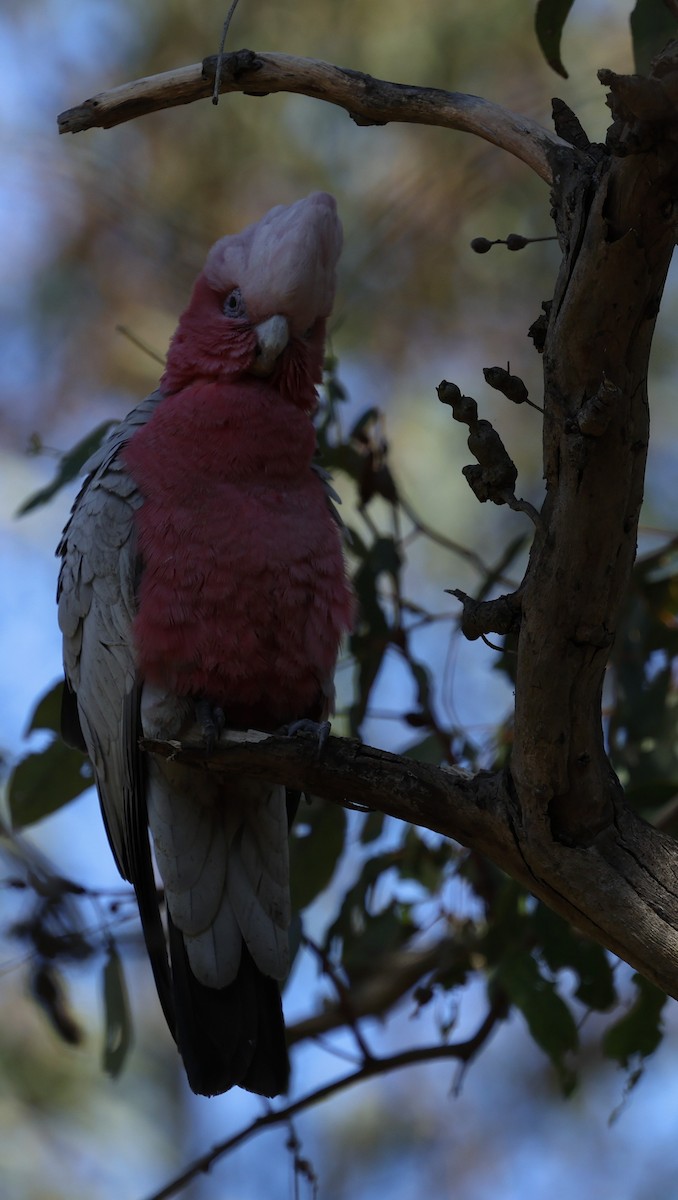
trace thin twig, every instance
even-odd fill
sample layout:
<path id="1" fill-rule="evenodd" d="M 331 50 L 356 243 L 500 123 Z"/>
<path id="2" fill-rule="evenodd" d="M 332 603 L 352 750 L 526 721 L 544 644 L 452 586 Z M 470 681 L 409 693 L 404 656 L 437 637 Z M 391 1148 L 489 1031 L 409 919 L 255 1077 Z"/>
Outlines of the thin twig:
<path id="1" fill-rule="evenodd" d="M 529 501 L 518 498 L 513 494 L 506 497 L 506 502 L 513 511 L 521 512 L 528 516 L 538 531 L 544 532 L 544 527 L 541 515 L 538 511 Z"/>
<path id="2" fill-rule="evenodd" d="M 230 24 L 238 4 L 240 0 L 232 0 L 228 13 L 224 22 L 217 60 L 212 98 L 212 102 L 215 107 L 218 103 L 221 80 L 224 49 L 227 35 Z"/>
<path id="3" fill-rule="evenodd" d="M 500 646 L 490 641 L 484 633 L 480 633 L 480 637 L 484 644 L 485 644 L 491 649 L 500 653 L 507 653 L 505 647 Z"/>
<path id="4" fill-rule="evenodd" d="M 446 762 L 451 765 L 455 765 L 456 761 L 452 746 L 453 740 L 453 731 L 444 729 L 438 721 L 428 697 L 419 695 L 420 708 L 423 720 L 427 726 L 438 740 L 441 748 L 441 754 Z M 416 669 L 420 665 L 414 658 L 410 649 L 407 631 L 402 630 L 402 643 L 396 647 L 409 666 L 416 683 L 417 682 Z"/>
<path id="5" fill-rule="evenodd" d="M 418 532 L 436 543 L 469 562 L 480 574 L 486 575 L 489 569 L 479 555 L 475 552 L 449 538 L 431 526 L 421 518 L 407 498 L 406 499 L 399 490 L 399 502 L 402 509 L 412 522 Z"/>
<path id="6" fill-rule="evenodd" d="M 373 1055 L 359 1027 L 357 1017 L 352 1007 L 350 991 L 331 962 L 324 950 L 307 936 L 303 936 L 302 941 L 317 957 L 323 971 L 331 981 L 337 994 L 338 1006 L 357 1043 L 363 1062 L 373 1059 Z"/>
<path id="7" fill-rule="evenodd" d="M 416 1064 L 451 1059 L 467 1063 L 477 1054 L 503 1016 L 503 1009 L 493 1006 L 473 1036 L 466 1041 L 449 1045 L 443 1044 L 414 1048 L 389 1056 L 367 1059 L 358 1070 L 343 1076 L 309 1093 L 281 1109 L 269 1111 L 233 1136 L 213 1146 L 208 1152 L 196 1159 L 182 1172 L 167 1183 L 163 1188 L 149 1196 L 146 1200 L 169 1200 L 200 1174 L 207 1173 L 217 1160 L 251 1138 L 265 1128 L 289 1122 L 291 1118 L 352 1086 L 378 1076 Z"/>
<path id="8" fill-rule="evenodd" d="M 147 355 L 154 361 L 164 368 L 166 364 L 165 358 L 153 349 L 126 326 L 122 325 L 116 325 L 116 331 L 125 337 L 137 348 Z"/>

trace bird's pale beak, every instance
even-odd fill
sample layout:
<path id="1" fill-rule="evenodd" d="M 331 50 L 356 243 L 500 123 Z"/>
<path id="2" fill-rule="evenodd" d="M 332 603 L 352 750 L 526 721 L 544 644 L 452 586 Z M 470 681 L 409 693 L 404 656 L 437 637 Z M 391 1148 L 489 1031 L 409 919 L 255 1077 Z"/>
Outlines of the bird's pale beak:
<path id="1" fill-rule="evenodd" d="M 252 373 L 259 376 L 268 376 L 273 370 L 278 358 L 289 342 L 290 333 L 287 320 L 282 315 L 274 315 L 255 327 L 257 342 L 256 358 L 251 368 Z"/>

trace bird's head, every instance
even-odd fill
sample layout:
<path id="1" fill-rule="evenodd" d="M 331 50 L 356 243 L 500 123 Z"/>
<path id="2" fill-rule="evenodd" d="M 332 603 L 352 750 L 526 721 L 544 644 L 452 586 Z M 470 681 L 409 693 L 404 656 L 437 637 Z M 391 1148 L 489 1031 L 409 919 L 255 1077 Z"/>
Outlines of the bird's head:
<path id="1" fill-rule="evenodd" d="M 336 268 L 342 245 L 342 231 L 333 196 L 318 191 L 289 206 L 276 206 L 259 221 L 236 234 L 224 236 L 212 247 L 171 345 L 163 385 L 174 391 L 199 374 L 216 377 L 252 375 L 274 379 L 293 400 L 305 378 L 313 386 L 321 377 L 325 322 L 331 311 L 336 283 Z M 298 401 L 306 408 L 309 402 L 300 395 Z"/>

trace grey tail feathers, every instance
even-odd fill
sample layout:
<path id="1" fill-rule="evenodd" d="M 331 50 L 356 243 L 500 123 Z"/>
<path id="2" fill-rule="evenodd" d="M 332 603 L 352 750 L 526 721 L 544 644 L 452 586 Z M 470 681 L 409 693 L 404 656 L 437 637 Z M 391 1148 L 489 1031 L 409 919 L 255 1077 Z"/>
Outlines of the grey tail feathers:
<path id="1" fill-rule="evenodd" d="M 209 1096 L 222 1093 L 236 1085 L 263 1096 L 272 1097 L 288 1090 L 289 1066 L 279 984 L 259 971 L 244 943 L 238 975 L 232 983 L 220 989 L 209 988 L 198 981 L 191 970 L 182 936 L 168 915 L 168 925 L 175 1011 L 175 1036 L 185 1067 L 190 1086 L 195 1093 Z"/>

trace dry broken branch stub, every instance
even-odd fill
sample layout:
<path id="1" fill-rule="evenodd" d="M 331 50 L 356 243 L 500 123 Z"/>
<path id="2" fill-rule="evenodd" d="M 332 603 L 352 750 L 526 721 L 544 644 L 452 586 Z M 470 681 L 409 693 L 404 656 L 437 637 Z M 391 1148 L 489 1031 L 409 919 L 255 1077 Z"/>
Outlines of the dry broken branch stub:
<path id="1" fill-rule="evenodd" d="M 542 312 L 531 325 L 528 330 L 528 336 L 532 341 L 535 348 L 538 353 L 543 353 L 552 301 L 542 301 Z"/>
<path id="2" fill-rule="evenodd" d="M 518 631 L 520 626 L 520 596 L 518 592 L 500 596 L 491 600 L 478 600 L 457 589 L 445 589 L 463 604 L 463 613 L 460 625 L 463 635 L 470 641 L 476 640 L 489 633 L 495 633 L 503 635 Z"/>
<path id="3" fill-rule="evenodd" d="M 552 101 L 552 114 L 556 133 L 571 145 L 582 152 L 587 153 L 591 147 L 591 143 L 581 123 L 576 115 L 563 100 L 554 97 Z"/>
<path id="4" fill-rule="evenodd" d="M 639 75 L 620 75 L 609 69 L 600 69 L 597 74 L 601 83 L 610 88 L 610 107 L 615 117 L 625 121 L 640 122 L 644 124 L 661 124 L 675 121 L 678 110 L 678 76 L 670 73 L 665 79 L 649 78 Z"/>
<path id="5" fill-rule="evenodd" d="M 607 145 L 614 153 L 620 155 L 644 153 L 659 143 L 672 140 L 678 111 L 678 41 L 672 41 L 653 63 L 650 76 L 632 75 L 619 75 L 608 69 L 598 70 L 598 77 L 601 83 L 609 88 L 607 102 L 615 121 L 608 132 Z"/>
<path id="6" fill-rule="evenodd" d="M 587 436 L 600 437 L 606 432 L 613 414 L 614 405 L 620 402 L 622 396 L 620 388 L 609 379 L 604 379 L 596 393 L 584 401 L 577 418 L 577 424 L 581 433 Z"/>

